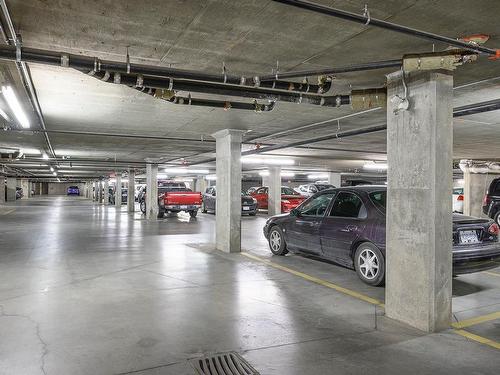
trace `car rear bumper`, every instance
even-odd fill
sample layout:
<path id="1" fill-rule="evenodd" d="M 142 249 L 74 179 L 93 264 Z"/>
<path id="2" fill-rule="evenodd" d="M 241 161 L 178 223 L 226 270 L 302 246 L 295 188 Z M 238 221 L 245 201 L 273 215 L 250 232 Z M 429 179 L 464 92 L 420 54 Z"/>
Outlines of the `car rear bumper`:
<path id="1" fill-rule="evenodd" d="M 457 275 L 478 272 L 498 267 L 500 267 L 500 242 L 495 242 L 488 244 L 479 244 L 475 246 L 453 246 L 453 274 Z"/>
<path id="2" fill-rule="evenodd" d="M 254 205 L 242 205 L 242 208 L 241 213 L 244 214 L 252 214 L 257 212 L 257 206 L 256 204 Z M 246 209 L 244 208 L 249 207 Z"/>
<path id="3" fill-rule="evenodd" d="M 197 210 L 202 206 L 200 205 L 166 205 L 162 206 L 159 207 L 163 207 L 166 211 L 190 211 Z"/>

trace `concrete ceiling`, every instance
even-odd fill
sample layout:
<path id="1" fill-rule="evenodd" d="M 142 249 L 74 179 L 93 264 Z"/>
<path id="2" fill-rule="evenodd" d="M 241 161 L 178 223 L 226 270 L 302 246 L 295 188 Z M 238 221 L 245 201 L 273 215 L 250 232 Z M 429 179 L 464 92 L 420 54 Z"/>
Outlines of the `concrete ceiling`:
<path id="1" fill-rule="evenodd" d="M 127 46 L 133 61 L 220 74 L 223 62 L 231 75 L 269 74 L 279 60 L 279 71 L 310 69 L 397 58 L 405 54 L 443 49 L 448 46 L 387 31 L 350 23 L 264 0 L 244 1 L 223 0 L 145 1 L 89 1 L 7 0 L 16 30 L 22 35 L 24 46 L 100 57 L 106 59 L 124 61 Z M 246 129 L 246 141 L 280 144 L 334 133 L 386 123 L 385 110 L 379 110 L 344 118 L 354 112 L 348 107 L 330 108 L 279 102 L 273 111 L 265 113 L 180 106 L 156 99 L 130 88 L 103 82 L 71 69 L 28 64 L 48 129 L 148 135 L 210 140 L 210 134 L 224 128 Z M 500 2 L 494 0 L 394 1 L 323 1 L 317 2 L 360 13 L 367 2 L 371 16 L 452 37 L 481 33 L 492 36 L 486 46 L 500 48 L 500 25 L 496 17 L 500 12 Z M 113 160 L 122 161 L 116 167 L 136 166 L 147 157 L 179 163 L 182 157 L 189 162 L 198 162 L 213 157 L 214 143 L 88 136 L 49 133 L 57 157 L 70 156 L 73 161 L 73 174 L 78 177 L 84 169 L 90 177 L 113 170 Z M 384 160 L 386 147 L 385 131 L 370 134 L 312 144 L 312 148 L 284 149 L 273 153 L 300 157 L 300 166 L 345 171 L 357 170 L 367 160 Z M 454 158 L 500 159 L 500 111 L 454 119 Z M 478 62 L 461 67 L 455 73 L 455 106 L 500 98 L 500 62 L 481 58 Z M 332 93 L 348 93 L 351 88 L 382 87 L 387 70 L 345 74 L 335 77 Z M 0 147 L 45 148 L 41 134 L 4 132 L 0 136 Z M 276 136 L 271 134 L 338 117 L 342 120 Z M 3 80 L 16 84 L 22 93 L 13 63 L 2 62 L 3 70 L 12 73 Z M 98 168 L 77 164 L 79 159 L 108 160 Z"/>

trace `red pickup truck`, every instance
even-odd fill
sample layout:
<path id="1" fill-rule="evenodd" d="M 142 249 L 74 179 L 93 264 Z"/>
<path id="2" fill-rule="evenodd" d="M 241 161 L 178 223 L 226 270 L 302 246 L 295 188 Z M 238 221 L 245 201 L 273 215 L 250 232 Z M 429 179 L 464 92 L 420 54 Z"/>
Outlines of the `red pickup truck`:
<path id="1" fill-rule="evenodd" d="M 186 187 L 185 183 L 181 182 L 172 182 L 161 182 L 158 187 L 158 202 L 159 208 L 158 217 L 160 218 L 164 217 L 165 213 L 168 212 L 176 213 L 182 211 L 188 212 L 191 217 L 196 217 L 198 210 L 201 206 L 202 202 L 202 196 L 200 192 L 194 192 Z M 146 213 L 146 189 L 144 188 L 138 199 L 140 204 L 140 208 L 143 213 Z"/>

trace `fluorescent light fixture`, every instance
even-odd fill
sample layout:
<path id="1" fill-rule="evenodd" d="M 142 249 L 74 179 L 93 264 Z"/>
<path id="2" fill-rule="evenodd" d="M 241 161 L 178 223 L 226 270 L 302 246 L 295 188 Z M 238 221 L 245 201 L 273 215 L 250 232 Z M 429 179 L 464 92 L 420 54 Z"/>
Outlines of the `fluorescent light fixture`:
<path id="1" fill-rule="evenodd" d="M 53 171 L 55 172 L 51 173 L 55 176 L 57 176 L 57 172 Z"/>
<path id="2" fill-rule="evenodd" d="M 269 171 L 262 171 L 258 173 L 260 174 L 258 175 L 265 177 L 265 176 L 269 176 Z"/>
<path id="3" fill-rule="evenodd" d="M 306 177 L 309 179 L 314 180 L 328 179 L 329 175 L 325 173 L 321 173 L 317 174 L 310 174 Z"/>
<path id="4" fill-rule="evenodd" d="M 191 178 L 175 178 L 174 181 L 177 182 L 191 182 L 194 180 Z"/>
<path id="5" fill-rule="evenodd" d="M 272 165 L 294 165 L 295 161 L 293 159 L 281 157 L 264 157 L 252 155 L 248 156 L 244 156 L 241 158 L 241 162 L 247 164 L 251 164 Z"/>
<path id="6" fill-rule="evenodd" d="M 8 122 L 10 122 L 10 118 L 3 109 L 0 108 L 0 115 Z"/>
<path id="7" fill-rule="evenodd" d="M 22 108 L 11 86 L 2 86 L 2 92 L 10 108 L 14 114 L 20 125 L 24 128 L 29 128 L 30 126 L 29 120 Z"/>
<path id="8" fill-rule="evenodd" d="M 44 160 L 48 160 L 49 159 L 48 155 L 44 152 L 42 153 L 42 157 Z"/>
<path id="9" fill-rule="evenodd" d="M 217 176 L 215 175 L 208 175 L 204 178 L 207 180 L 213 181 L 217 179 Z"/>
<path id="10" fill-rule="evenodd" d="M 365 163 L 363 167 L 364 169 L 371 170 L 387 170 L 388 166 L 387 163 L 380 163 L 372 161 L 368 161 L 370 162 Z"/>
<path id="11" fill-rule="evenodd" d="M 169 174 L 209 174 L 209 170 L 207 169 L 197 169 L 179 168 L 167 168 L 163 171 Z"/>
<path id="12" fill-rule="evenodd" d="M 58 182 L 62 182 L 61 181 L 58 177 L 57 180 Z"/>
<path id="13" fill-rule="evenodd" d="M 54 172 L 54 169 L 51 165 L 50 170 L 52 172 Z"/>

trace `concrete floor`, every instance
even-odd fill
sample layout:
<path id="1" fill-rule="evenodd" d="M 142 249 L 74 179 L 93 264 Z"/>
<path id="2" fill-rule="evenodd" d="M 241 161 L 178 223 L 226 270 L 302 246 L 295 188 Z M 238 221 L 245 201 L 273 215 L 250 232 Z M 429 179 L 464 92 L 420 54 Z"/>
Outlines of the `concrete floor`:
<path id="1" fill-rule="evenodd" d="M 404 327 L 384 317 L 380 308 L 238 254 L 224 254 L 213 250 L 215 216 L 200 214 L 195 220 L 183 215 L 169 217 L 161 221 L 146 222 L 140 214 L 128 215 L 123 207 L 119 213 L 114 207 L 99 206 L 81 198 L 51 197 L 21 201 L 0 210 L 0 374 L 176 374 L 195 374 L 187 360 L 210 352 L 239 351 L 262 375 L 275 374 L 498 374 L 500 366 L 500 351 L 465 338 L 452 331 L 429 335 Z M 385 289 L 369 287 L 360 282 L 353 271 L 301 256 L 271 257 L 261 231 L 265 217 L 243 217 L 243 248 L 251 253 L 305 273 L 382 300 Z M 500 268 L 490 272 L 460 277 L 454 281 L 454 315 L 459 320 L 500 311 Z M 469 331 L 498 341 L 500 337 L 500 321 L 496 320 L 470 327 Z"/>

